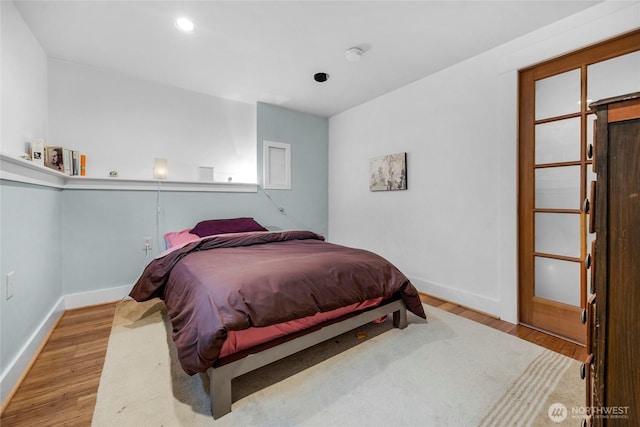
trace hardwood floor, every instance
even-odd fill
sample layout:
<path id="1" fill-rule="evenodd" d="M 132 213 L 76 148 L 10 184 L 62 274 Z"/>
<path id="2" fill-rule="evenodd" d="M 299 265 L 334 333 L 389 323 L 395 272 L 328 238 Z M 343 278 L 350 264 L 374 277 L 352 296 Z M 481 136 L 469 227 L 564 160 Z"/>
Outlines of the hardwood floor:
<path id="1" fill-rule="evenodd" d="M 90 426 L 113 317 L 116 303 L 66 311 L 36 361 L 0 417 L 1 427 L 24 426 Z M 583 347 L 523 326 L 514 325 L 491 316 L 445 301 L 422 294 L 422 302 L 464 317 L 521 338 L 580 361 L 585 360 L 587 351 Z"/>
<path id="2" fill-rule="evenodd" d="M 33 365 L 15 394 L 0 417 L 1 427 L 20 426 L 90 426 L 103 364 L 115 309 L 115 303 L 66 311 L 62 317 Z"/>
<path id="3" fill-rule="evenodd" d="M 587 352 L 585 347 L 539 331 L 525 326 L 517 325 L 504 321 L 492 316 L 449 302 L 423 294 L 421 294 L 421 300 L 424 303 L 461 316 L 525 340 L 582 362 L 586 360 Z"/>

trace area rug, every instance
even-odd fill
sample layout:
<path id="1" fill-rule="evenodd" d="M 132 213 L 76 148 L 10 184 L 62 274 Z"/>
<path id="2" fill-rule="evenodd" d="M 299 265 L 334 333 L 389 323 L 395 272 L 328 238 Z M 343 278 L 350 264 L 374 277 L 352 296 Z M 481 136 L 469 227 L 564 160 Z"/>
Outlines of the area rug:
<path id="1" fill-rule="evenodd" d="M 409 314 L 409 326 L 403 330 L 393 329 L 390 320 L 377 324 L 370 324 L 233 380 L 233 411 L 215 421 L 211 416 L 206 374 L 188 376 L 180 368 L 171 339 L 171 328 L 164 304 L 159 299 L 140 304 L 132 301 L 120 302 L 117 307 L 93 417 L 93 426 L 457 426 L 539 426 L 578 425 L 579 421 L 571 418 L 571 408 L 584 405 L 584 383 L 580 380 L 578 362 L 528 342 L 425 304 L 428 322 Z M 558 404 L 567 410 L 565 420 L 558 423 Z M 550 418 L 551 409 L 555 408 L 555 421 Z"/>

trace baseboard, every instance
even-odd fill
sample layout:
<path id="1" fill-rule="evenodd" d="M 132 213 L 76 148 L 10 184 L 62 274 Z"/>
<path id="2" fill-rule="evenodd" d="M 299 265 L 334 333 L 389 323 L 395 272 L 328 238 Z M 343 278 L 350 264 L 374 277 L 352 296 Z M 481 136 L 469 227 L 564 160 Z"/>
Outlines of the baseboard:
<path id="1" fill-rule="evenodd" d="M 106 303 L 126 299 L 133 285 L 127 285 L 118 287 L 104 289 L 79 293 L 69 294 L 64 296 L 65 305 L 65 309 L 71 309 Z"/>
<path id="2" fill-rule="evenodd" d="M 41 349 L 44 345 L 50 334 L 65 310 L 65 306 L 64 297 L 61 297 L 26 342 L 13 360 L 8 366 L 2 374 L 0 378 L 0 401 L 2 404 L 0 407 L 0 413 L 4 412 L 6 406 L 24 377 L 35 360 Z"/>
<path id="3" fill-rule="evenodd" d="M 419 291 L 437 298 L 457 304 L 493 316 L 500 318 L 500 301 L 462 290 L 416 278 L 410 277 L 411 281 L 417 289 Z"/>

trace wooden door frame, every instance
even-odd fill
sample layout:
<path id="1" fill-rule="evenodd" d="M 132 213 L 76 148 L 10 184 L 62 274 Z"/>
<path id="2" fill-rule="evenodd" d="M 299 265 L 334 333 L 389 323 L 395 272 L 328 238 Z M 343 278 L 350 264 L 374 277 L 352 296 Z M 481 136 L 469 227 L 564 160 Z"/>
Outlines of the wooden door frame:
<path id="1" fill-rule="evenodd" d="M 604 41 L 523 69 L 519 71 L 518 118 L 518 180 L 517 185 L 518 215 L 518 323 L 549 331 L 554 327 L 553 333 L 584 344 L 586 337 L 586 327 L 579 320 L 581 311 L 586 305 L 586 269 L 582 260 L 580 308 L 535 297 L 533 284 L 535 269 L 535 232 L 534 228 L 535 202 L 534 193 L 535 185 L 535 133 L 535 81 L 576 69 L 581 69 L 581 112 L 570 116 L 581 117 L 581 164 L 585 163 L 586 116 L 589 112 L 586 103 L 586 69 L 589 65 L 640 50 L 640 29 L 638 29 Z M 553 320 L 556 314 L 567 309 L 575 314 L 576 321 L 568 325 L 557 325 Z M 585 260 L 586 252 L 585 214 L 581 214 L 581 259 Z M 534 319 L 532 314 L 534 303 L 544 313 Z M 586 194 L 586 177 L 581 174 L 581 194 Z"/>

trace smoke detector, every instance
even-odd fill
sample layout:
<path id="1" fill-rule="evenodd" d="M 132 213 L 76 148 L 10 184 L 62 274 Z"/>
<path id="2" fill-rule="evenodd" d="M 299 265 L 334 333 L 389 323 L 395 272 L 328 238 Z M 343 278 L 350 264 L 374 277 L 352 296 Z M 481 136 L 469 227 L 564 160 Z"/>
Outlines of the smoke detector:
<path id="1" fill-rule="evenodd" d="M 362 49 L 355 47 L 348 49 L 345 53 L 346 59 L 350 62 L 355 62 L 360 60 L 363 53 Z"/>

